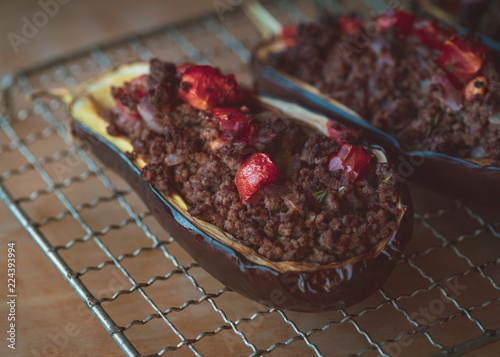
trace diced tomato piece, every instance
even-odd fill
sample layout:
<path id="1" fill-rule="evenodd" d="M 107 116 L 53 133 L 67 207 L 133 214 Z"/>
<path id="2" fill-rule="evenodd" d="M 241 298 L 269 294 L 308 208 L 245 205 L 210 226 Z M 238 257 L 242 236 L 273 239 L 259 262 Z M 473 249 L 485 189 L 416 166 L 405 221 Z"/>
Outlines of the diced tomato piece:
<path id="1" fill-rule="evenodd" d="M 427 20 L 418 22 L 414 26 L 414 32 L 415 36 L 419 37 L 425 44 L 432 48 L 439 49 L 443 49 L 446 40 L 447 40 L 457 32 L 450 25 L 446 29 L 442 29 L 439 25 L 437 21 L 433 19 L 434 20 Z"/>
<path id="2" fill-rule="evenodd" d="M 188 62 L 184 62 L 186 63 L 181 63 L 176 65 L 177 72 L 182 75 L 188 69 L 194 66 L 196 66 L 196 64 Z"/>
<path id="3" fill-rule="evenodd" d="M 247 143 L 249 147 L 252 147 L 257 132 L 252 122 L 241 110 L 234 108 L 213 108 L 209 110 L 219 122 L 224 132 L 235 139 L 243 141 Z"/>
<path id="4" fill-rule="evenodd" d="M 128 82 L 126 82 L 114 92 L 114 95 L 113 95 L 116 106 L 120 112 L 127 116 L 139 119 L 141 118 L 141 116 L 136 109 L 132 109 L 123 104 L 120 98 L 126 96 L 131 96 L 138 99 L 138 102 L 147 95 L 147 84 L 146 75 L 142 75 L 135 78 Z"/>
<path id="5" fill-rule="evenodd" d="M 363 26 L 364 25 L 363 20 L 350 16 L 346 15 L 344 15 L 340 17 L 339 21 L 339 25 L 342 31 L 346 33 L 354 35 L 361 31 L 361 30 Z"/>
<path id="6" fill-rule="evenodd" d="M 235 182 L 238 189 L 241 201 L 245 202 L 253 196 L 260 188 L 275 183 L 279 175 L 277 167 L 271 160 L 267 154 L 260 152 L 258 152 L 253 154 L 243 161 L 236 175 Z"/>
<path id="7" fill-rule="evenodd" d="M 377 29 L 381 32 L 383 32 L 392 27 L 396 27 L 400 29 L 401 33 L 408 35 L 412 32 L 415 21 L 415 16 L 405 11 L 398 10 L 396 11 L 390 11 L 381 15 L 376 18 Z"/>
<path id="8" fill-rule="evenodd" d="M 230 136 L 238 138 L 244 133 L 249 125 L 251 125 L 251 120 L 240 110 L 236 108 L 213 108 L 209 110 L 219 122 L 225 132 L 229 134 Z"/>
<path id="9" fill-rule="evenodd" d="M 218 107 L 222 105 L 235 103 L 241 99 L 241 92 L 239 86 L 236 81 L 234 75 L 223 75 L 216 69 L 210 66 L 202 65 L 196 65 L 186 69 L 182 75 L 181 83 L 178 95 L 180 99 L 188 103 L 195 108 L 204 110 L 209 108 Z"/>
<path id="10" fill-rule="evenodd" d="M 296 45 L 297 35 L 298 37 L 297 27 L 294 23 L 289 25 L 284 25 L 281 30 L 281 37 L 286 47 L 292 47 Z"/>
<path id="11" fill-rule="evenodd" d="M 362 177 L 368 167 L 371 160 L 372 156 L 361 147 L 353 146 L 349 144 L 343 144 L 338 152 L 332 155 L 329 159 L 328 169 L 331 171 L 344 170 L 348 173 L 350 181 L 353 182 Z"/>
<path id="12" fill-rule="evenodd" d="M 341 143 L 345 142 L 346 141 L 341 138 L 344 133 L 349 133 L 354 134 L 355 130 L 351 128 L 344 127 L 340 127 L 339 129 L 336 128 L 334 122 L 328 120 L 327 125 L 327 130 L 330 137 Z"/>
<path id="13" fill-rule="evenodd" d="M 438 60 L 438 65 L 450 73 L 456 78 L 464 82 L 469 80 L 478 74 L 482 67 L 487 54 L 487 49 L 479 42 L 473 45 L 469 45 L 466 41 L 455 36 L 452 37 L 452 38 L 446 41 L 441 55 Z"/>
<path id="14" fill-rule="evenodd" d="M 347 158 L 344 164 L 351 180 L 353 182 L 362 177 L 368 167 L 371 160 L 372 156 L 365 151 L 361 147 L 357 147 L 351 151 L 351 155 Z"/>

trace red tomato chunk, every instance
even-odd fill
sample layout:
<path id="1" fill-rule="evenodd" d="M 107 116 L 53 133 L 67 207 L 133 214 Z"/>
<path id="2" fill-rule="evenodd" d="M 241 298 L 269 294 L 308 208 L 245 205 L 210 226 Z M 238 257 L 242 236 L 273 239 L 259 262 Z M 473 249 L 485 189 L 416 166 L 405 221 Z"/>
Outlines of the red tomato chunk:
<path id="1" fill-rule="evenodd" d="M 368 166 L 372 158 L 373 157 L 362 148 L 353 146 L 349 144 L 343 144 L 338 152 L 330 157 L 328 169 L 331 171 L 344 170 L 348 173 L 350 181 L 353 182 L 362 177 Z"/>
<path id="2" fill-rule="evenodd" d="M 247 143 L 249 147 L 253 147 L 253 141 L 256 134 L 256 130 L 250 119 L 240 110 L 235 108 L 212 108 L 210 111 L 219 122 L 224 132 L 229 136 Z"/>
<path id="3" fill-rule="evenodd" d="M 188 103 L 197 109 L 205 110 L 210 108 L 217 107 L 222 105 L 235 103 L 241 99 L 241 91 L 235 79 L 234 75 L 223 75 L 216 69 L 210 66 L 202 65 L 199 65 L 186 68 L 182 66 L 180 70 L 184 70 L 182 77 L 178 95 L 180 99 Z"/>
<path id="4" fill-rule="evenodd" d="M 271 160 L 267 154 L 260 152 L 258 152 L 253 154 L 243 161 L 237 173 L 235 180 L 240 196 L 241 201 L 245 202 L 255 194 L 262 187 L 275 183 L 279 175 L 277 167 Z"/>

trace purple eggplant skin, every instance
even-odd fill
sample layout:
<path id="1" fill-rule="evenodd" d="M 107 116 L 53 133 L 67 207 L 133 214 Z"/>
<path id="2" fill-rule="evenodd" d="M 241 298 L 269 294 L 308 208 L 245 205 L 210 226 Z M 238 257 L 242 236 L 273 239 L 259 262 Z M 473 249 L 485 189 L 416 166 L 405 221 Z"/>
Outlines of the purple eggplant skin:
<path id="1" fill-rule="evenodd" d="M 464 200 L 490 206 L 500 206 L 500 167 L 490 166 L 483 166 L 461 159 L 438 153 L 430 152 L 413 152 L 407 154 L 408 160 L 415 163 L 414 166 L 417 174 L 416 179 L 426 184 L 431 184 L 434 189 L 441 192 L 445 192 Z"/>
<path id="2" fill-rule="evenodd" d="M 394 137 L 348 113 L 334 104 L 302 87 L 296 82 L 291 80 L 272 67 L 266 64 L 256 55 L 261 47 L 267 46 L 269 42 L 263 42 L 255 49 L 251 63 L 251 67 L 255 81 L 255 89 L 260 92 L 295 101 L 298 104 L 338 121 L 347 126 L 362 130 L 366 138 L 381 145 L 386 151 L 390 161 L 397 166 L 399 174 L 404 178 L 410 178 L 418 180 L 427 186 L 456 198 L 491 206 L 498 206 L 500 202 L 500 167 L 498 161 L 488 165 L 482 165 L 444 154 L 427 151 L 409 152 L 404 151 Z"/>
<path id="3" fill-rule="evenodd" d="M 354 258 L 347 264 L 340 263 L 335 267 L 323 267 L 319 265 L 317 269 L 305 271 L 280 271 L 252 262 L 240 253 L 223 244 L 196 227 L 182 216 L 159 192 L 142 180 L 139 169 L 118 149 L 108 141 L 94 133 L 91 129 L 74 120 L 72 126 L 73 135 L 88 145 L 96 157 L 126 180 L 147 206 L 160 225 L 171 234 L 182 248 L 209 273 L 228 287 L 248 298 L 270 307 L 280 308 L 298 311 L 313 312 L 342 309 L 359 302 L 377 291 L 385 281 L 396 264 L 413 233 L 413 209 L 407 186 L 401 183 L 401 204 L 405 211 L 401 219 L 399 227 L 381 248 L 379 252 L 372 251 L 358 259 Z"/>

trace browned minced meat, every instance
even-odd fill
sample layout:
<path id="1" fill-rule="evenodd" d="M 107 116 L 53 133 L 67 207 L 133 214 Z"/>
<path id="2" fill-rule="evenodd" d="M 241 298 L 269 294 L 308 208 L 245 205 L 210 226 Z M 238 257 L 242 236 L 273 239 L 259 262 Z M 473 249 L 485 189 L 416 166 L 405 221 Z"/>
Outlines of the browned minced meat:
<path id="1" fill-rule="evenodd" d="M 433 83 L 433 76 L 447 74 L 436 63 L 442 51 L 428 47 L 417 36 L 402 36 L 395 27 L 381 33 L 357 35 L 347 34 L 339 28 L 338 19 L 329 17 L 321 24 L 299 24 L 297 44 L 279 53 L 271 54 L 268 59 L 271 65 L 309 83 L 358 112 L 376 126 L 397 137 L 402 146 L 408 151 L 423 150 L 438 152 L 462 158 L 474 158 L 487 157 L 500 161 L 500 124 L 490 124 L 489 119 L 494 114 L 500 115 L 500 86 L 498 70 L 490 60 L 482 70 L 482 75 L 488 78 L 488 90 L 484 98 L 468 102 L 462 98 L 461 110 L 452 111 L 444 99 L 442 87 Z"/>
<path id="2" fill-rule="evenodd" d="M 320 135 L 306 135 L 303 129 L 290 120 L 265 111 L 253 115 L 247 114 L 258 130 L 254 148 L 249 148 L 246 143 L 233 141 L 227 145 L 213 151 L 209 150 L 209 142 L 222 134 L 218 123 L 209 112 L 195 109 L 172 96 L 165 96 L 157 92 L 168 86 L 154 85 L 148 90 L 152 98 L 170 98 L 169 106 L 171 111 L 154 120 L 168 129 L 161 133 L 154 132 L 141 119 L 125 120 L 114 110 L 103 114 L 110 123 L 109 128 L 113 134 L 127 136 L 133 144 L 134 152 L 130 156 L 140 155 L 148 165 L 142 170 L 142 178 L 163 193 L 179 192 L 188 204 L 190 214 L 220 227 L 265 257 L 274 261 L 304 261 L 325 264 L 346 259 L 366 252 L 377 243 L 397 230 L 396 218 L 400 215 L 397 174 L 390 164 L 372 162 L 366 174 L 353 185 L 341 171 L 330 172 L 324 168 L 330 154 L 337 152 L 339 145 L 334 139 Z M 242 161 L 257 150 L 267 153 L 278 167 L 280 175 L 276 183 L 261 189 L 250 203 L 242 203 L 235 182 L 235 176 Z"/>

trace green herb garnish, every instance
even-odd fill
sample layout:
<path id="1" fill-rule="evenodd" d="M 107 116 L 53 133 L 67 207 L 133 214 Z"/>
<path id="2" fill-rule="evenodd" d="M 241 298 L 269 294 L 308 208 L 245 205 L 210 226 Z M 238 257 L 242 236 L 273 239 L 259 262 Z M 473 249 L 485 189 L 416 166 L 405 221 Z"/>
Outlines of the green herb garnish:
<path id="1" fill-rule="evenodd" d="M 392 176 L 391 174 L 390 176 L 382 180 L 380 180 L 380 182 L 385 184 L 388 183 L 388 182 Z"/>
<path id="2" fill-rule="evenodd" d="M 442 111 L 438 111 L 436 115 L 435 116 L 433 123 L 434 126 L 438 124 L 442 113 L 440 112 Z"/>
<path id="3" fill-rule="evenodd" d="M 431 127 L 428 127 L 426 131 L 425 138 L 428 139 L 431 133 Z"/>
<path id="4" fill-rule="evenodd" d="M 313 194 L 314 198 L 319 202 L 317 203 L 321 203 L 321 202 L 325 196 L 326 195 L 326 191 L 322 190 L 321 190 L 319 191 L 318 191 L 314 193 Z"/>
<path id="5" fill-rule="evenodd" d="M 431 133 L 433 127 L 437 126 L 441 118 L 441 115 L 444 114 L 440 111 L 438 111 L 435 116 L 433 121 L 432 125 L 427 128 L 425 136 L 426 139 L 430 137 Z"/>

